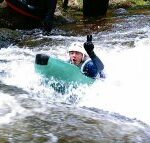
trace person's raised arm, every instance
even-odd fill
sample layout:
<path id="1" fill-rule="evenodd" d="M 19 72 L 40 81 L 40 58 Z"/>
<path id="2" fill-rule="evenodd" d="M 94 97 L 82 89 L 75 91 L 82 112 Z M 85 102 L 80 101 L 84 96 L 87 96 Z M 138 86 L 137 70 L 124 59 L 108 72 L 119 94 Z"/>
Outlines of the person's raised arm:
<path id="1" fill-rule="evenodd" d="M 87 35 L 87 40 L 84 44 L 84 48 L 87 53 L 93 62 L 93 63 L 97 68 L 98 72 L 101 73 L 101 72 L 104 68 L 104 66 L 102 62 L 96 55 L 94 51 L 94 44 L 92 42 L 92 35 Z"/>

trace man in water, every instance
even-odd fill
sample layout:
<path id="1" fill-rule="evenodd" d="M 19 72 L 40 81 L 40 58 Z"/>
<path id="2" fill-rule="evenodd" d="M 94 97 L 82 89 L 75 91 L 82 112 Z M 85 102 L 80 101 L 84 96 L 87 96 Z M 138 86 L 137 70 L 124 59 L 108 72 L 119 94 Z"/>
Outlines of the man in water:
<path id="1" fill-rule="evenodd" d="M 84 46 L 79 43 L 73 43 L 69 48 L 69 56 L 70 58 L 69 62 L 79 67 L 80 67 L 82 73 L 83 73 L 87 76 L 92 78 L 96 78 L 100 77 L 101 78 L 105 78 L 105 76 L 103 72 L 104 66 L 102 62 L 96 55 L 94 51 L 94 46 L 92 42 L 92 35 L 88 35 L 87 37 L 87 41 L 84 44 Z"/>

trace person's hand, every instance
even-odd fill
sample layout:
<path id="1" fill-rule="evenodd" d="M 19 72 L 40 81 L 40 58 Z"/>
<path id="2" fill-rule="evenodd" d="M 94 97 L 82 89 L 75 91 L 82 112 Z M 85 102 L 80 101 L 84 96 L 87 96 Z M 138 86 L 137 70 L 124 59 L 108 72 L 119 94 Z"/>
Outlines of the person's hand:
<path id="1" fill-rule="evenodd" d="M 84 48 L 87 53 L 90 57 L 94 54 L 94 50 L 93 52 L 94 48 L 94 46 L 92 42 L 92 35 L 87 35 L 87 40 L 84 44 Z"/>

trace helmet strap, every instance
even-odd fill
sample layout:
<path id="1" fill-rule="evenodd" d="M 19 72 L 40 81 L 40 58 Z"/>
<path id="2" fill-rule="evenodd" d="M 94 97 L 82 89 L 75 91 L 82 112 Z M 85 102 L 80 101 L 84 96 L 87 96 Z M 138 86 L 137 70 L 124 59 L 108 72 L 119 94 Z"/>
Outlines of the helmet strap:
<path id="1" fill-rule="evenodd" d="M 85 54 L 81 54 L 83 55 L 82 58 L 82 63 L 85 59 Z"/>

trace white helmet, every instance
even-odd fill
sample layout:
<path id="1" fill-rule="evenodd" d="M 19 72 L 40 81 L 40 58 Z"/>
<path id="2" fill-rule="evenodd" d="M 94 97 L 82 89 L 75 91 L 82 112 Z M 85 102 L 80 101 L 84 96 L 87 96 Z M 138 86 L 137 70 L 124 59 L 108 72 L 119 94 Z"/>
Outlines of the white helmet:
<path id="1" fill-rule="evenodd" d="M 73 43 L 72 43 L 68 50 L 69 52 L 74 51 L 80 52 L 81 53 L 86 56 L 87 54 L 83 46 L 84 45 L 79 42 L 75 42 Z"/>

